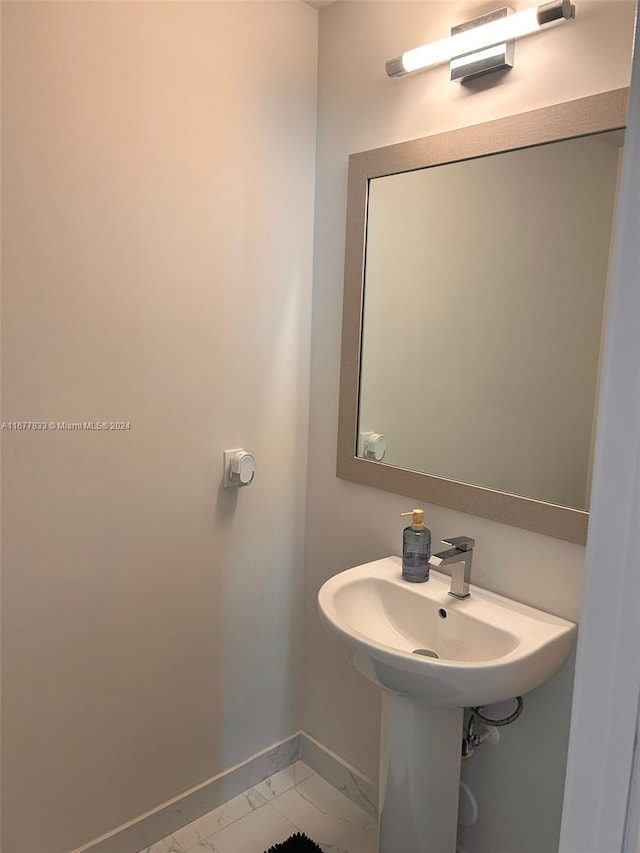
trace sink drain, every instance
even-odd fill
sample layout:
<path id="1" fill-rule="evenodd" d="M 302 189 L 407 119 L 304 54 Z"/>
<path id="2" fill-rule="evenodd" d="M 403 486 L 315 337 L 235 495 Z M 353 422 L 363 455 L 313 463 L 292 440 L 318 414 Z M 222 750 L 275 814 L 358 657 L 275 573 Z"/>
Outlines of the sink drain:
<path id="1" fill-rule="evenodd" d="M 420 655 L 424 656 L 438 659 L 439 655 L 434 651 L 430 649 L 417 649 L 413 651 L 413 654 Z"/>

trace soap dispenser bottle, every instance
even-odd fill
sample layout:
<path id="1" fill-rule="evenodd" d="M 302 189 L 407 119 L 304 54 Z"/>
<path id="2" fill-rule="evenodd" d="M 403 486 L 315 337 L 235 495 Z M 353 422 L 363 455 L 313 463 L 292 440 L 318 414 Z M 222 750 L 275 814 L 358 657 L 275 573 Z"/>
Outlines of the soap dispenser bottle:
<path id="1" fill-rule="evenodd" d="M 431 531 L 424 525 L 424 512 L 421 508 L 400 514 L 404 516 L 412 515 L 412 524 L 404 529 L 403 534 L 402 569 L 402 578 L 407 581 L 415 583 L 427 582 L 429 578 L 429 559 L 431 555 Z"/>

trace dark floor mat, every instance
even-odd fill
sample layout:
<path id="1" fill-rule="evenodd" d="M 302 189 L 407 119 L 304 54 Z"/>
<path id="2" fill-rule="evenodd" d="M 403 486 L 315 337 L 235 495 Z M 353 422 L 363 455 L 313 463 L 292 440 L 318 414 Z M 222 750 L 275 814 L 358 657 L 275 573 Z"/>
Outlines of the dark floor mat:
<path id="1" fill-rule="evenodd" d="M 269 848 L 265 853 L 322 853 L 321 848 L 302 833 L 296 833 L 286 840 Z"/>

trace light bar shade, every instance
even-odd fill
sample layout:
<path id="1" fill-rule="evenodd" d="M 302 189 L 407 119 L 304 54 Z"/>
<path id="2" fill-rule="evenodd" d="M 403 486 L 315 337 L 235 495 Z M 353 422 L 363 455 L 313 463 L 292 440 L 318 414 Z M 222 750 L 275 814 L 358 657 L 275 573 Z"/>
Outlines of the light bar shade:
<path id="1" fill-rule="evenodd" d="M 575 6 L 568 0 L 553 0 L 555 1 L 521 11 L 417 48 L 408 51 L 386 63 L 386 71 L 389 76 L 401 76 L 411 72 L 445 63 L 452 59 L 536 32 L 546 25 L 575 17 Z"/>

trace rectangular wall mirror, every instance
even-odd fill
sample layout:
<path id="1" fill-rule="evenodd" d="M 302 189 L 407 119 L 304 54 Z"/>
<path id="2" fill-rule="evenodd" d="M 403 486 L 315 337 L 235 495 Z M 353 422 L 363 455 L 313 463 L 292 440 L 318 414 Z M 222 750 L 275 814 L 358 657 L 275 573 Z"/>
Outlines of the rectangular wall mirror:
<path id="1" fill-rule="evenodd" d="M 586 542 L 602 332 L 628 92 L 626 88 L 483 124 L 350 156 L 337 476 L 575 542 Z"/>

